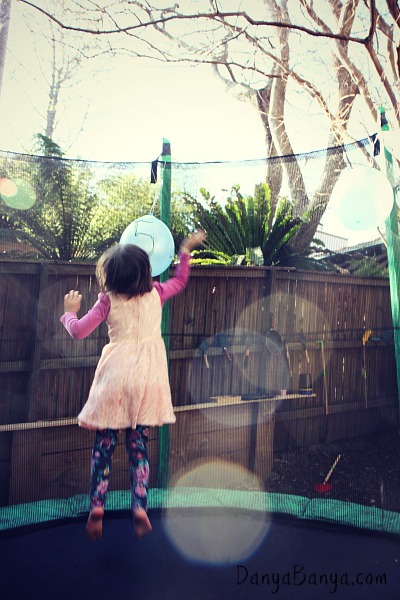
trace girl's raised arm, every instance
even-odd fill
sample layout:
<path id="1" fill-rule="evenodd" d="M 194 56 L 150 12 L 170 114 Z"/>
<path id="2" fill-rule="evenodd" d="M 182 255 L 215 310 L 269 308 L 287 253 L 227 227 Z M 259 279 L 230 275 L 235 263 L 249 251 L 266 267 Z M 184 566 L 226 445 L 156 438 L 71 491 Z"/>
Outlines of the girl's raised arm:
<path id="1" fill-rule="evenodd" d="M 108 296 L 102 293 L 98 294 L 98 299 L 94 306 L 80 320 L 76 317 L 80 307 L 82 297 L 77 291 L 71 290 L 64 298 L 64 305 L 65 313 L 61 316 L 60 320 L 70 335 L 75 339 L 82 339 L 86 337 L 96 329 L 100 323 L 106 319 L 110 309 L 110 301 Z"/>
<path id="2" fill-rule="evenodd" d="M 206 239 L 206 235 L 201 229 L 183 240 L 179 252 L 179 262 L 176 268 L 175 275 L 163 283 L 154 282 L 154 285 L 159 293 L 162 305 L 170 298 L 183 291 L 188 282 L 190 271 L 190 255 L 191 251 L 200 245 L 203 244 Z"/>

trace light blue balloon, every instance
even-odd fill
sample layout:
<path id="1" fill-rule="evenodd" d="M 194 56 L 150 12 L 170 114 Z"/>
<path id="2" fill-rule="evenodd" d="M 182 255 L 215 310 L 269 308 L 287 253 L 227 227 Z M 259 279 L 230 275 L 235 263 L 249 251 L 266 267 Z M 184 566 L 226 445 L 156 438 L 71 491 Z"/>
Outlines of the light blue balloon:
<path id="1" fill-rule="evenodd" d="M 175 252 L 174 241 L 171 233 L 167 226 L 159 219 L 150 214 L 139 218 L 129 224 L 122 234 L 119 244 L 132 244 L 138 246 L 148 254 L 150 262 L 153 277 L 163 273 L 170 265 Z"/>

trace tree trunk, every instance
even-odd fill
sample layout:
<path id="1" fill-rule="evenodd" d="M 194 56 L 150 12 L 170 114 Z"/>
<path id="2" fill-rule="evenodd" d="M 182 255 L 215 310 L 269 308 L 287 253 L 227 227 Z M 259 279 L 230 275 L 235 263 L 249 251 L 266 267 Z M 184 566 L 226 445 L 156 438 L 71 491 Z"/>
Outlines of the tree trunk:
<path id="1" fill-rule="evenodd" d="M 1 96 L 2 86 L 3 82 L 5 66 L 7 47 L 8 35 L 10 18 L 11 14 L 11 0 L 1 0 L 0 7 L 0 98 Z"/>
<path id="2" fill-rule="evenodd" d="M 45 136 L 51 139 L 53 139 L 58 102 L 58 98 L 60 90 L 61 84 L 59 79 L 56 80 L 54 76 L 54 69 L 53 71 L 53 78 L 52 83 L 50 87 L 48 104 L 46 114 L 46 119 Z"/>
<path id="3" fill-rule="evenodd" d="M 286 128 L 285 119 L 285 107 L 287 86 L 290 73 L 290 49 L 289 40 L 290 30 L 287 28 L 283 28 L 278 31 L 280 59 L 276 64 L 271 93 L 269 117 L 273 140 L 278 150 L 279 156 L 289 156 L 294 154 L 293 148 Z M 305 185 L 302 173 L 297 160 L 290 161 L 282 160 L 283 166 L 285 171 L 294 208 L 294 212 L 295 216 L 301 216 L 307 208 L 308 204 L 308 199 Z M 278 20 L 280 19 L 290 23 L 290 17 L 287 8 L 287 0 L 283 0 L 280 7 L 274 5 L 275 12 L 274 17 Z"/>
<path id="4" fill-rule="evenodd" d="M 266 179 L 271 191 L 271 221 L 280 194 L 283 178 L 281 161 L 278 158 L 274 159 L 278 155 L 272 136 L 269 120 L 269 114 L 273 79 L 270 79 L 266 87 L 256 92 L 256 97 L 258 110 L 264 130 L 268 157 L 266 172 Z"/>
<path id="5" fill-rule="evenodd" d="M 327 154 L 323 172 L 321 182 L 309 204 L 308 210 L 311 217 L 310 222 L 303 225 L 293 239 L 296 249 L 301 250 L 308 248 L 314 237 L 317 228 L 329 202 L 334 187 L 342 170 L 345 166 L 342 150 L 338 149 L 334 152 Z M 350 74 L 338 58 L 334 55 L 333 60 L 336 76 L 336 88 L 339 93 L 338 107 L 335 120 L 331 126 L 331 131 L 328 142 L 328 147 L 340 146 L 343 142 L 343 135 L 347 129 L 354 104 L 354 101 L 359 92 L 358 88 L 354 83 Z"/>

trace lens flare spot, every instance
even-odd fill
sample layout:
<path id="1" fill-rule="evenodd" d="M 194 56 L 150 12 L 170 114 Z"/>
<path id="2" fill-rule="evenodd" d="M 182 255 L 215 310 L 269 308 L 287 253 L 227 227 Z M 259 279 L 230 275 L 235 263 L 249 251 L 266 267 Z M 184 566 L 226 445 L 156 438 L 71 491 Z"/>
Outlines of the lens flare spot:
<path id="1" fill-rule="evenodd" d="M 289 389 L 289 371 L 284 351 L 274 357 L 267 349 L 265 335 L 254 329 L 237 326 L 203 340 L 196 352 L 190 367 L 188 382 L 188 395 L 192 404 L 215 404 L 215 410 L 204 407 L 203 415 L 208 419 L 218 421 L 230 428 L 243 426 L 244 422 L 238 417 L 242 411 L 233 409 L 235 404 L 245 406 L 247 400 L 266 399 L 279 396 L 282 389 Z M 223 405 L 233 405 L 232 409 L 228 408 L 222 410 L 217 407 Z M 271 404 L 271 408 L 277 409 L 279 403 Z M 255 417 L 251 411 L 249 415 Z M 238 418 L 233 417 L 237 414 Z"/>
<path id="2" fill-rule="evenodd" d="M 377 169 L 364 166 L 344 169 L 341 173 L 332 191 L 330 204 L 340 222 L 349 230 L 366 231 L 376 228 L 385 221 L 393 207 L 393 191 L 392 186 L 385 174 Z"/>
<path id="3" fill-rule="evenodd" d="M 31 184 L 25 181 L 16 179 L 15 181 L 6 178 L 0 179 L 0 195 L 5 204 L 11 208 L 18 210 L 27 210 L 33 207 L 36 201 L 36 194 Z"/>
<path id="4" fill-rule="evenodd" d="M 189 511 L 181 511 L 174 508 L 166 510 L 164 522 L 165 531 L 171 542 L 179 553 L 187 560 L 191 562 L 217 565 L 226 564 L 234 564 L 251 556 L 257 549 L 269 531 L 270 523 L 267 509 L 251 511 L 241 507 L 244 493 L 253 500 L 257 497 L 266 505 L 266 497 L 258 480 L 254 475 L 239 465 L 220 461 L 215 461 L 197 466 L 177 480 L 173 488 L 182 494 L 187 490 L 188 496 L 193 497 L 193 490 L 198 489 L 207 499 L 207 508 L 193 508 Z M 231 508 L 236 504 L 239 508 Z"/>
<path id="5" fill-rule="evenodd" d="M 17 192 L 17 187 L 14 181 L 8 178 L 0 178 L 0 195 L 6 197 L 10 197 L 14 196 Z"/>

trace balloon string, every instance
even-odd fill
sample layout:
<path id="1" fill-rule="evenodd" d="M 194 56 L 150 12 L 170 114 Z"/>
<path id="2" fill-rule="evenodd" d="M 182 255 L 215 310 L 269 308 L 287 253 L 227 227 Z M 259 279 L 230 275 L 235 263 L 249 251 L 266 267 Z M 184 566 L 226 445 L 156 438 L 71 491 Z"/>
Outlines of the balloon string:
<path id="1" fill-rule="evenodd" d="M 153 215 L 156 202 L 156 195 L 155 193 L 154 198 L 150 211 L 150 214 Z"/>

